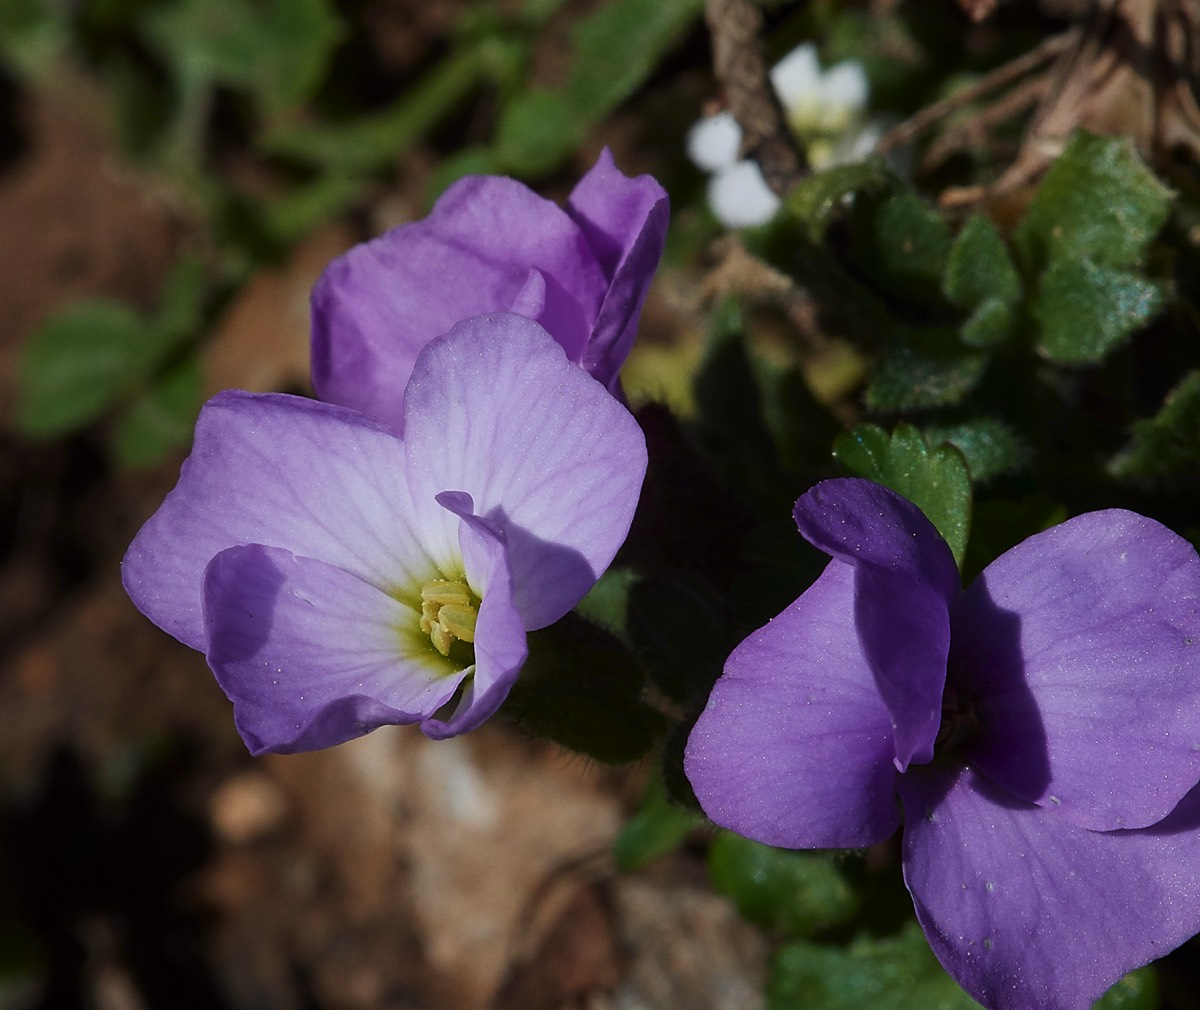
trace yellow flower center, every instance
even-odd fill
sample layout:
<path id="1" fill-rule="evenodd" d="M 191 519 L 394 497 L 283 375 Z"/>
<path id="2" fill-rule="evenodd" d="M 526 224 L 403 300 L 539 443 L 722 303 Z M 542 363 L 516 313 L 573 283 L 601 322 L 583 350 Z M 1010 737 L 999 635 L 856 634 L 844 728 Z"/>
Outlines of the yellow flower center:
<path id="1" fill-rule="evenodd" d="M 421 608 L 420 627 L 422 632 L 428 634 L 434 646 L 442 656 L 449 656 L 452 645 L 457 639 L 470 644 L 474 642 L 478 602 L 464 582 L 437 579 L 429 582 L 421 590 Z"/>

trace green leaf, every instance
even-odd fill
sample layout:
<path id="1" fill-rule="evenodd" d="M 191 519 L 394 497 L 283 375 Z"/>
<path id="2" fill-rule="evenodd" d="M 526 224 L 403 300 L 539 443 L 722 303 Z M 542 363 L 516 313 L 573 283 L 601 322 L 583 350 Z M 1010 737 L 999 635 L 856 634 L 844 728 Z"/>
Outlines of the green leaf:
<path id="1" fill-rule="evenodd" d="M 75 430 L 96 419 L 132 386 L 149 373 L 174 342 L 173 335 L 143 318 L 127 305 L 116 301 L 98 300 L 74 303 L 44 321 L 32 334 L 24 350 L 21 368 L 17 424 L 26 435 L 37 438 L 50 438 Z"/>
<path id="2" fill-rule="evenodd" d="M 1005 424 L 992 418 L 978 418 L 964 423 L 943 426 L 929 425 L 924 430 L 927 443 L 933 447 L 946 441 L 959 449 L 966 461 L 974 484 L 984 483 L 995 477 L 1018 470 L 1027 463 L 1030 455 L 1029 447 Z"/>
<path id="3" fill-rule="evenodd" d="M 982 301 L 961 327 L 960 334 L 963 343 L 970 347 L 989 349 L 1007 341 L 1012 335 L 1015 327 L 1016 317 L 1013 307 L 996 297 L 991 297 Z"/>
<path id="4" fill-rule="evenodd" d="M 626 625 L 630 593 L 638 578 L 637 572 L 627 567 L 610 567 L 601 576 L 575 608 L 580 616 L 618 635 L 623 635 Z"/>
<path id="5" fill-rule="evenodd" d="M 839 436 L 834 443 L 834 455 L 851 474 L 869 479 L 889 487 L 919 507 L 934 525 L 950 547 L 961 569 L 969 532 L 972 501 L 971 481 L 968 466 L 961 452 L 955 446 L 944 444 L 931 448 L 920 431 L 911 425 L 900 424 L 890 436 L 876 425 L 861 425 Z"/>
<path id="6" fill-rule="evenodd" d="M 383 110 L 338 124 L 308 124 L 281 126 L 268 131 L 261 142 L 266 152 L 308 164 L 317 164 L 351 174 L 375 171 L 392 164 L 399 155 L 433 127 L 479 86 L 484 67 L 480 51 L 477 47 L 463 50 L 438 63 L 425 76 L 405 90 L 402 98 Z"/>
<path id="7" fill-rule="evenodd" d="M 1095 364 L 1156 315 L 1163 305 L 1162 293 L 1158 286 L 1130 272 L 1081 260 L 1055 262 L 1042 274 L 1030 303 L 1030 312 L 1039 328 L 1039 350 L 1050 360 L 1064 364 Z"/>
<path id="8" fill-rule="evenodd" d="M 1178 478 L 1195 479 L 1200 470 L 1200 371 L 1192 371 L 1169 393 L 1157 414 L 1151 418 L 1134 422 L 1130 444 L 1110 463 L 1110 471 L 1117 476 L 1128 479 L 1168 480 Z"/>
<path id="9" fill-rule="evenodd" d="M 980 215 L 974 215 L 967 222 L 958 236 L 949 253 L 942 282 L 942 291 L 951 303 L 966 309 L 976 309 L 994 300 L 1004 306 L 1011 306 L 1020 299 L 1022 292 L 1021 283 L 1011 256 L 1001 236 L 990 220 Z"/>
<path id="10" fill-rule="evenodd" d="M 117 462 L 126 467 L 142 467 L 154 465 L 170 452 L 190 440 L 202 398 L 202 375 L 198 357 L 189 354 L 177 364 L 166 370 L 150 388 L 135 400 L 117 421 L 112 433 L 112 449 Z"/>
<path id="11" fill-rule="evenodd" d="M 941 215 L 912 191 L 905 189 L 886 196 L 856 200 L 854 217 L 855 259 L 859 267 L 875 281 L 902 297 L 924 299 L 927 295 L 939 290 L 950 247 L 949 230 Z"/>
<path id="12" fill-rule="evenodd" d="M 977 385 L 987 367 L 988 356 L 978 349 L 964 348 L 953 332 L 925 331 L 906 334 L 894 339 L 878 366 L 867 388 L 866 401 L 871 410 L 885 412 L 903 412 L 958 404 Z"/>
<path id="13" fill-rule="evenodd" d="M 882 158 L 872 157 L 865 160 L 836 166 L 805 176 L 789 193 L 784 205 L 784 214 L 776 216 L 776 222 L 787 216 L 802 223 L 812 241 L 818 241 L 824 233 L 831 217 L 838 208 L 844 206 L 846 197 L 859 192 L 876 189 L 886 184 L 889 177 L 886 163 Z"/>
<path id="14" fill-rule="evenodd" d="M 1060 157 L 1050 167 L 1014 236 L 1015 246 L 1029 272 L 1040 273 L 1049 263 L 1088 260 L 1111 267 L 1131 267 L 1142 263 L 1149 244 L 1168 218 L 1172 194 L 1140 160 L 1129 137 L 1102 137 L 1078 131 Z"/>
<path id="15" fill-rule="evenodd" d="M 703 0 L 610 0 L 577 24 L 573 36 L 573 58 L 570 75 L 562 89 L 534 90 L 517 96 L 503 108 L 497 130 L 497 154 L 504 168 L 519 175 L 532 176 L 550 171 L 581 142 L 592 125 L 611 112 L 643 83 L 687 25 L 697 18 L 703 9 Z"/>
<path id="16" fill-rule="evenodd" d="M 703 700 L 720 674 L 725 659 L 734 643 L 727 639 L 720 600 L 705 585 L 679 576 L 651 575 L 636 584 L 630 592 L 627 625 L 629 640 L 645 665 L 649 677 L 666 696 L 676 701 Z"/>
<path id="17" fill-rule="evenodd" d="M 268 0 L 262 3 L 234 0 L 213 3 L 208 0 L 180 0 L 148 11 L 141 22 L 151 43 L 165 58 L 186 92 L 202 91 L 218 83 L 253 92 L 269 116 L 300 106 L 312 93 L 324 75 L 333 50 L 343 31 L 327 0 Z"/>
<path id="18" fill-rule="evenodd" d="M 767 1010 L 865 1010 L 977 1010 L 977 1006 L 941 968 L 916 923 L 909 923 L 897 936 L 878 939 L 860 936 L 847 947 L 826 947 L 803 941 L 790 942 L 778 951 L 771 965 L 767 991 Z"/>
<path id="19" fill-rule="evenodd" d="M 36 79 L 49 77 L 57 67 L 57 56 L 66 49 L 71 36 L 69 11 L 63 5 L 53 0 L 5 0 L 0 6 L 0 63 L 12 68 L 20 75 Z"/>
<path id="20" fill-rule="evenodd" d="M 617 866 L 623 872 L 633 871 L 674 850 L 695 830 L 704 824 L 704 818 L 696 811 L 676 805 L 669 800 L 659 779 L 652 776 L 637 812 L 622 829 L 614 842 L 614 854 Z"/>
<path id="21" fill-rule="evenodd" d="M 1159 1005 L 1159 990 L 1157 974 L 1155 968 L 1151 965 L 1136 970 L 1128 974 L 1112 986 L 1093 1006 L 1092 1010 L 1156 1010 Z"/>
<path id="22" fill-rule="evenodd" d="M 715 887 L 732 899 L 743 917 L 766 928 L 781 931 L 790 936 L 808 936 L 848 920 L 858 911 L 858 897 L 831 855 L 772 848 L 729 832 L 720 832 L 709 852 L 709 869 Z"/>
<path id="23" fill-rule="evenodd" d="M 574 614 L 568 614 L 556 624 L 528 635 L 529 656 L 503 707 L 503 712 L 533 734 L 551 739 L 567 748 L 604 763 L 615 764 L 636 760 L 647 753 L 662 729 L 662 717 L 642 700 L 644 677 L 635 660 L 618 639 Z"/>

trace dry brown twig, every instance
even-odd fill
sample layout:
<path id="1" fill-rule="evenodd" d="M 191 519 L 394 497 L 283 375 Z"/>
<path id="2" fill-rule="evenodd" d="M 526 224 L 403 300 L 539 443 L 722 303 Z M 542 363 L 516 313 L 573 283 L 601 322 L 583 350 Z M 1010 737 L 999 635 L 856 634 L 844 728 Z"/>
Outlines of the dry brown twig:
<path id="1" fill-rule="evenodd" d="M 761 13 L 751 0 L 706 0 L 706 18 L 712 40 L 714 71 L 732 113 L 743 132 L 741 155 L 757 160 L 768 186 L 781 198 L 800 180 L 807 168 L 804 157 L 788 130 L 779 100 L 772 87 L 760 45 L 760 36 L 763 22 Z"/>

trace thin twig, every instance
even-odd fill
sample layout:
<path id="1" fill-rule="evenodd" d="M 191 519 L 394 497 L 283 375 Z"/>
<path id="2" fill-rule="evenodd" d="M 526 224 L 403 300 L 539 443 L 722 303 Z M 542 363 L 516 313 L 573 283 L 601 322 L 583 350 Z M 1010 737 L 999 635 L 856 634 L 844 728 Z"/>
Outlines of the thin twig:
<path id="1" fill-rule="evenodd" d="M 884 153 L 911 141 L 920 133 L 989 92 L 1004 86 L 1033 71 L 1061 54 L 1077 43 L 1081 29 L 1073 28 L 1047 39 L 1030 51 L 991 72 L 976 82 L 957 91 L 946 98 L 927 106 L 910 118 L 887 132 L 876 145 L 876 151 Z"/>
<path id="2" fill-rule="evenodd" d="M 714 70 L 731 112 L 743 131 L 742 154 L 758 161 L 768 186 L 781 198 L 800 180 L 807 166 L 786 125 L 782 108 L 771 84 L 759 42 L 762 25 L 761 11 L 749 0 L 707 0 L 706 17 L 712 39 Z"/>

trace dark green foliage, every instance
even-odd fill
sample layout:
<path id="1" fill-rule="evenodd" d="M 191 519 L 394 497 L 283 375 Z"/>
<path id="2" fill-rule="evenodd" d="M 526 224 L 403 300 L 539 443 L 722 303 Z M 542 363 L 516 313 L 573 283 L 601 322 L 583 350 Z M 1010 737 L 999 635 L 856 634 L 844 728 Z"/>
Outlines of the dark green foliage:
<path id="1" fill-rule="evenodd" d="M 765 927 L 792 937 L 807 937 L 851 919 L 858 909 L 858 895 L 842 873 L 835 858 L 827 854 L 793 851 L 766 846 L 729 832 L 720 832 L 709 851 L 709 868 L 715 887 L 732 899 L 744 917 Z"/>

